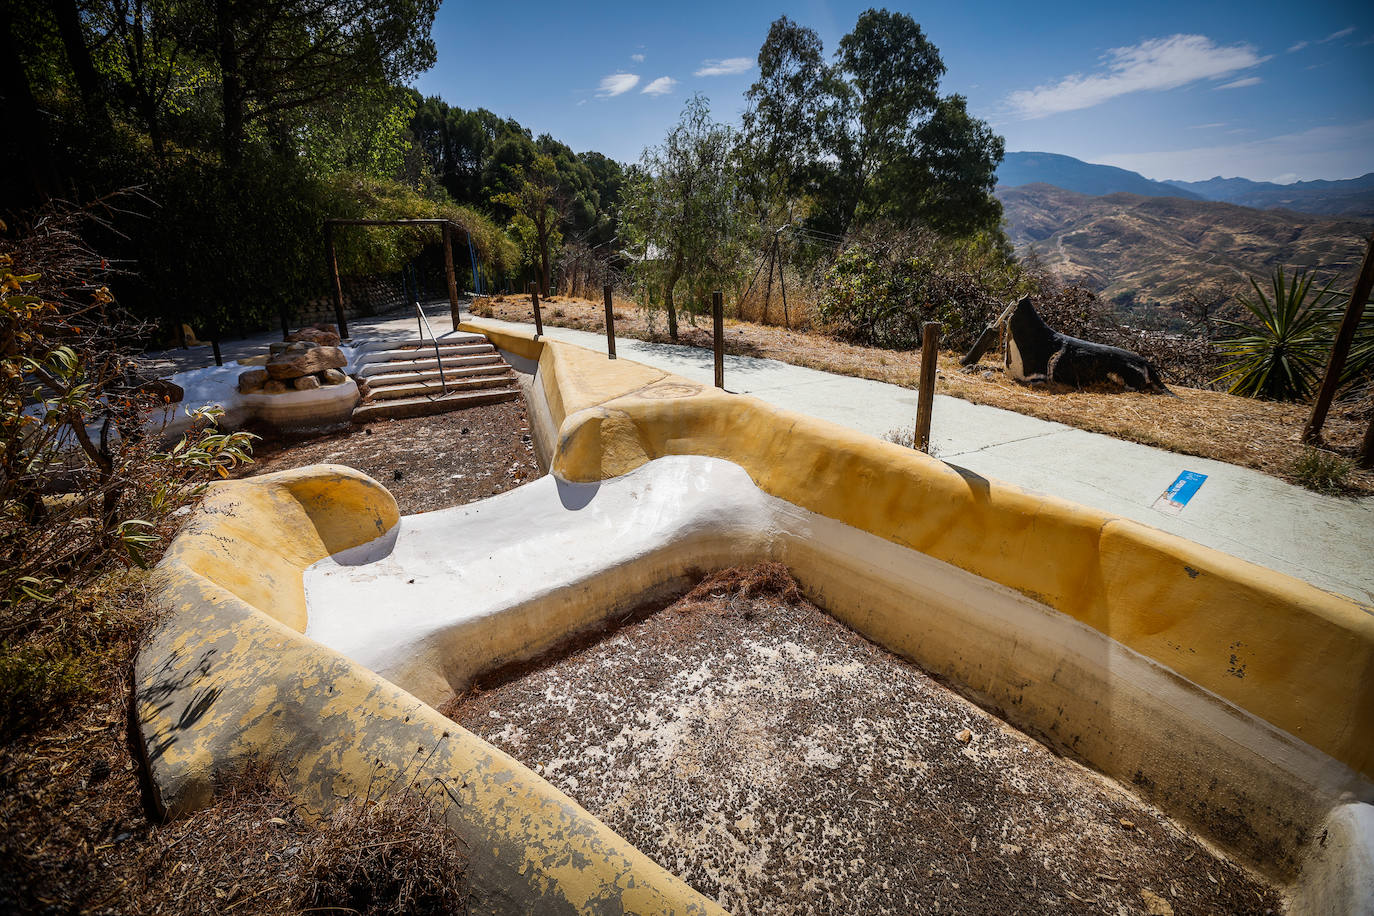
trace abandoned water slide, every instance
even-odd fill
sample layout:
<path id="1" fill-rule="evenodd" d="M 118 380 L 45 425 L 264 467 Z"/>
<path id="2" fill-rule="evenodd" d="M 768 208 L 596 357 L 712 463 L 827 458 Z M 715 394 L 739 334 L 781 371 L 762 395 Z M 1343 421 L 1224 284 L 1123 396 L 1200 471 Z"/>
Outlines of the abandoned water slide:
<path id="1" fill-rule="evenodd" d="M 449 819 L 471 849 L 473 873 L 490 911 L 713 912 L 718 908 L 536 774 L 433 709 L 494 666 L 539 655 L 566 637 L 645 603 L 678 595 L 709 570 L 766 560 L 785 564 L 810 600 L 861 635 L 912 661 L 1050 745 L 1123 784 L 1286 893 L 1290 912 L 1365 912 L 1371 903 L 1371 668 L 1374 634 L 1366 608 L 1142 526 L 964 475 L 910 451 L 565 345 L 492 335 L 523 378 L 538 441 L 555 474 L 479 504 L 400 519 L 385 489 L 354 471 L 323 466 L 224 485 L 168 554 L 166 599 L 174 613 L 138 662 L 139 717 L 154 789 L 170 814 L 192 811 L 211 797 L 217 779 L 249 756 L 267 754 L 292 763 L 294 787 L 314 810 L 388 777 L 429 781 L 451 805 Z"/>

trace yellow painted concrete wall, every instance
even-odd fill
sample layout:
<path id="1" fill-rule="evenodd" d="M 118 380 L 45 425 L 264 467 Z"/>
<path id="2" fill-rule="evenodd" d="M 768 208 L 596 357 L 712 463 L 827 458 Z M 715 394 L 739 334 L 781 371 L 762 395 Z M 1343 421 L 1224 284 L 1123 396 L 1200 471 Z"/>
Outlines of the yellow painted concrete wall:
<path id="1" fill-rule="evenodd" d="M 1374 768 L 1374 614 L 1354 602 L 1133 522 L 956 471 L 924 455 L 744 397 L 724 394 L 637 364 L 528 336 L 488 333 L 500 348 L 538 361 L 540 382 L 557 435 L 553 471 L 568 480 L 591 481 L 617 476 L 659 456 L 694 454 L 728 459 L 744 468 L 759 487 L 774 496 L 1003 585 L 1079 620 L 1372 778 Z M 529 909 L 535 900 L 560 900 L 577 913 L 621 906 L 638 913 L 719 912 L 539 778 L 395 686 L 306 638 L 302 569 L 321 558 L 379 536 L 397 522 L 395 501 L 374 481 L 348 469 L 325 466 L 221 485 L 174 544 L 162 564 L 169 618 L 137 660 L 137 712 L 154 785 L 170 814 L 207 804 L 220 777 L 250 756 L 278 756 L 307 804 L 318 810 L 368 785 L 379 768 L 394 774 L 434 749 L 426 771 L 456 791 L 448 817 L 472 848 L 474 882 L 507 909 Z M 902 626 L 870 620 L 872 635 L 901 652 Z"/>
<path id="2" fill-rule="evenodd" d="M 708 914 L 723 912 L 633 847 L 527 768 L 382 678 L 300 634 L 306 624 L 302 571 L 323 557 L 378 538 L 398 521 L 395 501 L 380 484 L 349 468 L 324 465 L 217 485 L 160 564 L 161 596 L 170 617 L 139 656 L 135 672 L 137 718 L 156 802 L 172 817 L 209 805 L 218 782 L 250 760 L 273 760 L 310 811 L 326 811 L 340 799 L 418 783 L 444 807 L 450 825 L 467 843 L 467 877 L 493 912 Z"/>
<path id="3" fill-rule="evenodd" d="M 751 397 L 733 395 L 668 376 L 663 372 L 562 343 L 485 330 L 499 348 L 510 350 L 541 343 L 540 374 L 559 433 L 553 471 L 565 479 L 587 481 L 615 477 L 664 454 L 697 454 L 723 458 L 744 466 L 759 487 L 777 497 L 998 582 L 1079 620 L 1342 761 L 1369 779 L 1374 773 L 1374 611 L 1344 597 L 1130 520 L 956 471 L 936 459 L 823 421 L 781 410 Z"/>

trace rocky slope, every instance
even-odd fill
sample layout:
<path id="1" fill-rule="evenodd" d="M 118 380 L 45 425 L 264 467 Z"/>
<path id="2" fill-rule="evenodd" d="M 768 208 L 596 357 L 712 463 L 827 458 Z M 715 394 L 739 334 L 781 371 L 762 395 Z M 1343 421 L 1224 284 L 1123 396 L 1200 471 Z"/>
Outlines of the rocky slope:
<path id="1" fill-rule="evenodd" d="M 1033 250 L 1045 266 L 1066 280 L 1099 291 L 1109 298 L 1133 296 L 1137 301 L 1175 302 L 1191 288 L 1210 281 L 1244 282 L 1247 276 L 1267 277 L 1275 266 L 1319 269 L 1324 277 L 1336 276 L 1338 284 L 1349 285 L 1357 271 L 1372 224 L 1368 220 L 1322 217 L 1282 210 L 1259 210 L 1227 203 L 1119 193 L 1093 197 L 1041 183 L 996 190 L 1003 204 L 1008 234 L 1022 256 Z"/>

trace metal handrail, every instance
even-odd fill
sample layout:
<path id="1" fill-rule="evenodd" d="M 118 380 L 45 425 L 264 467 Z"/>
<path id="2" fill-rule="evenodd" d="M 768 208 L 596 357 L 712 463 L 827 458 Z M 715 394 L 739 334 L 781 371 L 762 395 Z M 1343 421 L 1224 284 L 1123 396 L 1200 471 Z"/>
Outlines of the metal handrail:
<path id="1" fill-rule="evenodd" d="M 429 336 L 434 346 L 437 366 L 439 371 L 442 389 L 445 395 L 448 393 L 445 374 L 438 342 L 429 325 L 426 317 L 418 300 L 414 300 L 414 306 L 417 313 L 421 340 L 425 339 L 425 332 L 429 331 Z"/>

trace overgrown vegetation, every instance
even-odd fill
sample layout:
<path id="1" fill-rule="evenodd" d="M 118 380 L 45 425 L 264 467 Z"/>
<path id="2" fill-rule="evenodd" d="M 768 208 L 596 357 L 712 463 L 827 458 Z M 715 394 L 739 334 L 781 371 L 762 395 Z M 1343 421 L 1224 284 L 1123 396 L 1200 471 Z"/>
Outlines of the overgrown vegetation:
<path id="1" fill-rule="evenodd" d="M 1311 397 L 1325 372 L 1349 294 L 1332 289 L 1332 281 L 1317 289 L 1314 275 L 1299 270 L 1289 277 L 1281 266 L 1274 271 L 1267 290 L 1251 277 L 1252 294 L 1236 297 L 1246 313 L 1241 319 L 1222 319 L 1219 323 L 1234 335 L 1218 343 L 1227 360 L 1217 381 L 1227 385 L 1232 393 L 1276 401 L 1305 401 Z M 1374 377 L 1374 311 L 1366 307 L 1339 381 L 1339 388 L 1366 387 Z"/>
<path id="2" fill-rule="evenodd" d="M 1347 489 L 1350 476 L 1355 469 L 1355 463 L 1351 460 L 1328 450 L 1317 448 L 1304 448 L 1293 465 L 1291 473 L 1294 481 L 1311 490 L 1332 495 L 1342 495 Z"/>
<path id="3" fill-rule="evenodd" d="M 712 289 L 730 289 L 742 312 L 757 285 L 764 290 L 761 312 L 769 318 L 775 271 L 786 325 L 794 325 L 785 290 L 788 280 L 807 303 L 817 299 L 816 275 L 833 260 L 842 241 L 880 226 L 919 230 L 945 246 L 964 241 L 1001 248 L 1000 206 L 991 195 L 1004 144 L 985 123 L 969 116 L 963 97 L 938 93 L 945 64 L 918 24 L 906 14 L 868 9 L 841 41 L 833 63 L 827 63 L 818 34 L 783 16 L 773 23 L 758 56 L 759 78 L 746 94 L 749 105 L 739 132 L 711 120 L 705 99 L 692 99 L 662 145 L 647 150 L 624 189 L 624 229 L 644 305 L 664 307 L 671 338 L 676 339 L 678 306 L 686 304 L 689 316 L 703 310 Z M 911 322 L 905 288 L 869 296 L 850 291 L 857 324 L 873 339 L 903 339 L 898 324 Z"/>
<path id="4" fill-rule="evenodd" d="M 444 806 L 406 787 L 393 796 L 344 800 L 321 824 L 308 823 L 278 777 L 261 761 L 225 788 L 215 805 L 164 828 L 145 818 L 126 728 L 130 667 L 158 612 L 155 576 L 147 571 L 180 521 L 178 511 L 249 458 L 250 434 L 219 432 L 209 414 L 171 447 L 163 448 L 156 418 L 168 407 L 175 390 L 143 377 L 126 347 L 139 330 L 109 295 L 107 264 L 80 241 L 79 228 L 95 214 L 53 209 L 36 221 L 34 233 L 0 243 L 0 447 L 0 787 L 0 820 L 7 824 L 0 848 L 0 910 L 26 912 L 67 908 L 129 914 L 223 912 L 248 903 L 252 913 L 292 913 L 313 909 L 375 914 L 454 913 L 463 898 L 463 848 L 445 822 Z"/>
<path id="5" fill-rule="evenodd" d="M 111 289 L 130 312 L 167 330 L 186 320 L 208 339 L 291 322 L 294 308 L 328 293 L 321 222 L 327 217 L 452 218 L 468 231 L 474 260 L 495 277 L 519 270 L 519 252 L 504 232 L 507 213 L 489 203 L 492 192 L 454 200 L 421 132 L 423 101 L 403 84 L 435 60 L 430 28 L 438 0 L 326 3 L 315 0 L 238 0 L 232 3 L 153 0 L 20 0 L 0 13 L 0 52 L 19 66 L 7 69 L 0 101 L 13 142 L 0 152 L 0 214 L 17 233 L 30 229 L 31 214 L 55 196 L 87 203 L 120 188 L 137 188 L 109 210 L 101 228 L 86 227 L 87 240 L 127 269 L 108 279 Z M 358 228 L 340 235 L 340 267 L 345 275 L 388 275 L 421 255 L 437 263 L 440 235 L 433 227 L 400 233 Z M 470 254 L 461 233 L 454 255 L 463 264 Z M 473 273 L 459 269 L 459 285 L 467 286 Z"/>
<path id="6" fill-rule="evenodd" d="M 928 230 L 901 231 L 880 224 L 847 246 L 827 273 L 819 310 L 820 320 L 841 338 L 861 345 L 900 349 L 919 349 L 923 322 L 938 321 L 942 324 L 942 347 L 966 351 L 1009 300 L 1025 292 L 1040 291 L 1039 279 L 1025 273 L 1005 248 L 987 235 L 965 240 L 950 240 Z"/>
<path id="7" fill-rule="evenodd" d="M 65 591 L 83 584 L 115 562 L 141 566 L 169 531 L 171 514 L 202 491 L 207 481 L 247 460 L 251 436 L 243 432 L 223 433 L 215 428 L 215 412 L 200 411 L 196 422 L 175 446 L 163 451 L 156 429 L 146 428 L 154 409 L 173 409 L 170 387 L 143 376 L 127 345 L 139 329 L 116 305 L 107 287 L 108 264 L 83 244 L 78 231 L 84 214 L 52 209 L 37 221 L 35 232 L 19 241 L 0 241 L 0 341 L 0 544 L 0 639 L 20 638 L 44 622 L 43 610 Z"/>

